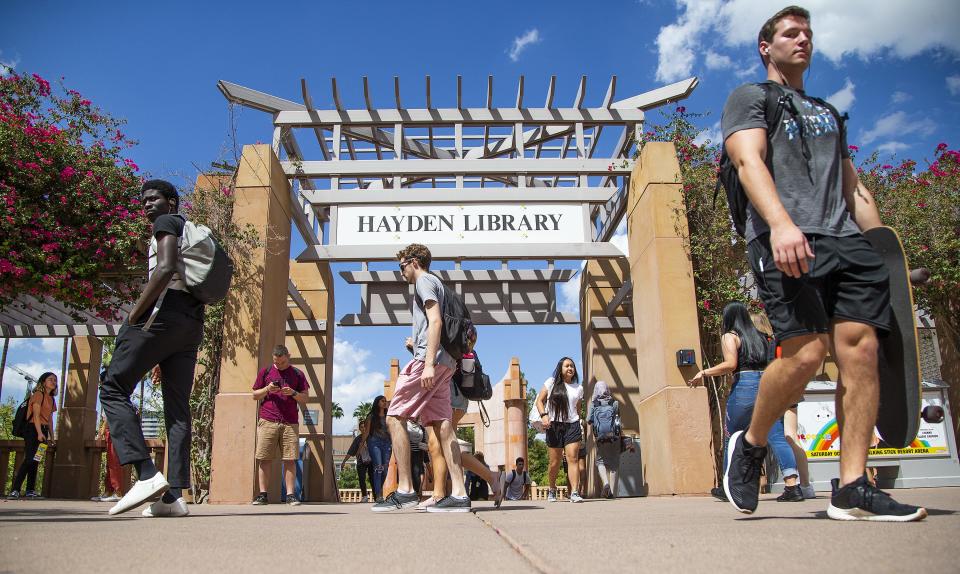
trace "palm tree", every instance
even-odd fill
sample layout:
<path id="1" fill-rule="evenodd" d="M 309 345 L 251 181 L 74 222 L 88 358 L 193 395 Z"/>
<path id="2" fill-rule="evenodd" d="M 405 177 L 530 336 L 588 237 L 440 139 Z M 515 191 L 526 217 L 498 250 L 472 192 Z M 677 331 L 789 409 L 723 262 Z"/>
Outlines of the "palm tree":
<path id="1" fill-rule="evenodd" d="M 339 419 L 343 417 L 344 413 L 342 407 L 336 402 L 332 402 L 331 416 L 335 419 Z"/>
<path id="2" fill-rule="evenodd" d="M 362 421 L 366 419 L 372 409 L 372 402 L 363 402 L 358 405 L 355 409 L 353 413 L 354 418 L 358 421 Z"/>

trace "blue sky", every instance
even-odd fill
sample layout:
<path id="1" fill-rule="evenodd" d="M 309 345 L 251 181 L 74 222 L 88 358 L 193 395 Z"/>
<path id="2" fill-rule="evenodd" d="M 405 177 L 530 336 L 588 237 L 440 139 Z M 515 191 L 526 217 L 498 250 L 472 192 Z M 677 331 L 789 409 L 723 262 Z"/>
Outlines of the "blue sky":
<path id="1" fill-rule="evenodd" d="M 128 120 L 127 134 L 140 142 L 130 155 L 148 174 L 188 186 L 200 167 L 229 156 L 230 115 L 215 82 L 223 79 L 300 102 L 299 79 L 307 78 L 317 107 L 331 108 L 330 77 L 337 77 L 345 106 L 363 107 L 361 76 L 370 78 L 375 106 L 389 107 L 393 100 L 393 76 L 400 76 L 404 106 L 424 107 L 424 75 L 431 75 L 434 106 L 453 107 L 457 74 L 463 76 L 466 104 L 482 106 L 487 75 L 495 75 L 495 105 L 513 106 L 518 75 L 526 76 L 525 105 L 542 105 L 550 75 L 558 75 L 556 105 L 570 105 L 582 74 L 589 76 L 586 105 L 599 105 L 611 75 L 618 75 L 617 99 L 696 75 L 702 83 L 684 104 L 689 111 L 705 112 L 703 137 L 716 140 L 720 112 L 727 93 L 742 82 L 763 80 L 754 46 L 758 26 L 780 5 L 758 0 L 575 2 L 287 2 L 265 10 L 263 2 L 65 2 L 9 0 L 0 7 L 0 60 L 20 71 L 60 78 L 113 115 Z M 960 3 L 929 0 L 875 2 L 819 0 L 801 3 L 812 11 L 816 53 L 806 88 L 850 112 L 850 143 L 860 145 L 862 157 L 874 150 L 924 162 L 941 140 L 960 147 Z M 405 328 L 338 328 L 334 398 L 350 412 L 357 401 L 373 398 L 386 375 L 390 357 L 404 357 Z M 562 354 L 580 358 L 579 329 L 574 327 L 484 327 L 478 347 L 487 371 L 499 376 L 515 354 L 531 382 L 539 386 Z M 29 371 L 60 370 L 59 341 L 24 341 L 10 347 L 8 361 Z M 241 109 L 235 118 L 239 144 L 271 140 L 269 116 Z M 357 311 L 359 294 L 337 279 L 337 315 Z M 23 379 L 7 370 L 1 395 L 23 395 Z M 575 310 L 575 284 L 563 291 L 561 306 Z M 350 424 L 343 420 L 334 428 L 344 431 Z"/>

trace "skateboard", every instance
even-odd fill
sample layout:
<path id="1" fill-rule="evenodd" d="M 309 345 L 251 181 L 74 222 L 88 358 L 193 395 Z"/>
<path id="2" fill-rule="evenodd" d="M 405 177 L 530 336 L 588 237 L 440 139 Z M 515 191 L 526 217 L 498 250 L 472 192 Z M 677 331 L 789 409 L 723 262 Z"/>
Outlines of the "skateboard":
<path id="1" fill-rule="evenodd" d="M 915 320 L 914 303 L 909 270 L 901 242 L 895 230 L 886 226 L 869 229 L 863 234 L 881 256 L 889 272 L 891 330 L 889 335 L 879 339 L 879 374 L 880 390 L 879 411 L 876 427 L 883 441 L 896 448 L 907 448 L 917 435 L 920 422 L 922 393 L 918 341 Z"/>

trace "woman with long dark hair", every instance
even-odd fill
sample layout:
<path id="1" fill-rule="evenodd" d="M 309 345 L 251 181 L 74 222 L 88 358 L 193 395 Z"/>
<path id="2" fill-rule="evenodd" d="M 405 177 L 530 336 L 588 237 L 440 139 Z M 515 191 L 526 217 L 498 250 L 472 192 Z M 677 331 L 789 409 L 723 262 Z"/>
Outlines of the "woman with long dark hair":
<path id="1" fill-rule="evenodd" d="M 725 422 L 724 470 L 728 461 L 727 443 L 731 434 L 746 429 L 750 422 L 763 371 L 771 359 L 771 343 L 756 327 L 746 306 L 738 302 L 732 302 L 725 306 L 723 312 L 721 345 L 724 361 L 712 367 L 700 371 L 687 383 L 694 386 L 701 384 L 703 376 L 720 376 L 733 373 L 733 384 L 727 400 Z M 786 488 L 776 501 L 787 502 L 799 502 L 804 500 L 799 484 L 796 459 L 784 436 L 783 421 L 781 417 L 769 431 L 768 440 L 777 458 Z M 723 489 L 719 487 L 711 492 L 719 498 L 726 499 Z"/>
<path id="2" fill-rule="evenodd" d="M 41 443 L 47 443 L 52 440 L 51 429 L 52 417 L 57 408 L 55 401 L 58 387 L 57 382 L 57 376 L 51 372 L 45 372 L 40 377 L 36 386 L 29 399 L 26 416 L 27 426 L 24 436 L 24 458 L 15 475 L 8 498 L 15 499 L 20 497 L 20 489 L 26 478 L 26 487 L 25 498 L 37 498 L 41 495 L 35 491 L 38 467 L 38 463 L 34 458 Z"/>
<path id="3" fill-rule="evenodd" d="M 548 502 L 556 502 L 556 479 L 565 453 L 568 462 L 570 491 L 570 501 L 576 503 L 584 501 L 579 492 L 579 453 L 582 440 L 582 430 L 580 418 L 580 404 L 584 393 L 573 359 L 564 356 L 556 365 L 553 376 L 547 379 L 536 400 L 536 406 L 540 415 L 541 422 L 545 430 L 549 456 L 549 481 Z"/>
<path id="4" fill-rule="evenodd" d="M 390 434 L 386 422 L 386 415 L 389 404 L 385 397 L 381 395 L 376 398 L 367 419 L 369 434 L 367 441 L 367 446 L 373 469 L 373 490 L 375 501 L 380 503 L 383 499 L 382 490 L 386 478 L 387 470 L 392 452 L 392 446 Z"/>

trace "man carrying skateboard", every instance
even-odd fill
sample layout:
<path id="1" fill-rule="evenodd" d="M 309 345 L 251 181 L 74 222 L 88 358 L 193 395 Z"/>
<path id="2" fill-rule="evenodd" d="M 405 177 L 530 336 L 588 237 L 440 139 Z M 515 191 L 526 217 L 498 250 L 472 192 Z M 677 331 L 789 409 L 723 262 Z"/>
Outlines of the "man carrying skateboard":
<path id="1" fill-rule="evenodd" d="M 848 153 L 843 125 L 832 109 L 803 92 L 803 74 L 810 65 L 813 49 L 809 12 L 792 5 L 771 17 L 761 29 L 757 44 L 769 81 L 780 86 L 743 85 L 730 94 L 722 116 L 723 143 L 748 198 L 745 232 L 749 260 L 768 316 L 782 350 L 782 358 L 772 363 L 764 373 L 749 429 L 732 434 L 723 485 L 729 500 L 740 512 L 751 513 L 757 508 L 761 472 L 769 429 L 788 407 L 802 397 L 806 384 L 820 367 L 828 350 L 832 350 L 840 372 L 835 401 L 843 444 L 840 462 L 840 487 L 832 497 L 827 516 L 840 520 L 911 521 L 926 517 L 925 509 L 901 504 L 867 482 L 864 473 L 868 448 L 878 412 L 878 332 L 885 333 L 890 326 L 888 273 L 881 259 L 860 232 L 882 224 L 872 194 L 862 185 Z M 767 89 L 783 90 L 781 120 L 768 129 Z"/>

